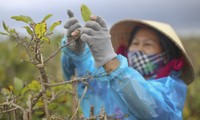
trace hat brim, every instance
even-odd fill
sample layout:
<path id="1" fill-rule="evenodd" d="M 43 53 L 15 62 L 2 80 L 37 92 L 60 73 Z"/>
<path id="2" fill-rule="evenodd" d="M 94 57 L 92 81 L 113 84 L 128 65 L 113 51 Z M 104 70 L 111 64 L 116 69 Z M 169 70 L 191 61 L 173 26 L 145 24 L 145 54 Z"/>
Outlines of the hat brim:
<path id="1" fill-rule="evenodd" d="M 147 26 L 152 28 L 156 30 L 165 36 L 175 44 L 175 46 L 177 46 L 180 51 L 182 55 L 185 60 L 185 64 L 182 71 L 181 75 L 181 79 L 188 85 L 194 80 L 194 73 L 193 66 L 186 51 L 183 46 L 182 42 L 181 41 L 171 26 L 167 24 L 155 21 L 144 20 L 126 19 L 124 20 L 122 20 L 116 23 L 111 27 L 110 31 L 112 43 L 115 51 L 117 51 L 119 47 L 123 45 L 123 46 L 128 47 L 128 43 L 131 36 L 131 33 L 133 29 L 139 26 Z"/>

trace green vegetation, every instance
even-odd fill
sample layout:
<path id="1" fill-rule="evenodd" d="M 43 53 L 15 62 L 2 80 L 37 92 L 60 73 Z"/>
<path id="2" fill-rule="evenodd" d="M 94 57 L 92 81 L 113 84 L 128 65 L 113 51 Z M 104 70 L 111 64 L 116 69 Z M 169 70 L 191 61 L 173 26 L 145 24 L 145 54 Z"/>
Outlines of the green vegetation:
<path id="1" fill-rule="evenodd" d="M 200 116 L 200 93 L 199 95 L 200 87 L 200 52 L 199 54 L 200 49 L 199 44 L 200 46 L 200 37 L 190 37 L 186 38 L 182 38 L 183 45 L 186 47 L 186 50 L 192 61 L 194 67 L 195 75 L 195 79 L 191 85 L 189 85 L 188 90 L 188 92 L 186 102 L 184 109 L 184 119 L 187 120 L 199 120 Z"/>
<path id="2" fill-rule="evenodd" d="M 61 21 L 55 22 L 48 29 L 46 21 L 53 15 L 49 14 L 40 22 L 36 24 L 30 17 L 26 16 L 15 16 L 11 17 L 11 18 L 24 23 L 24 24 L 28 26 L 24 26 L 29 36 L 20 36 L 18 32 L 14 29 L 7 26 L 3 21 L 3 27 L 5 31 L 0 33 L 1 35 L 7 35 L 9 39 L 0 43 L 0 57 L 1 55 L 0 64 L 1 64 L 0 71 L 0 113 L 0 119 L 7 119 L 12 120 L 21 119 L 25 120 L 40 119 L 55 119 L 60 120 L 72 115 L 74 109 L 72 108 L 77 108 L 76 104 L 76 100 L 73 96 L 77 96 L 73 87 L 72 89 L 72 84 L 67 84 L 63 79 L 60 68 L 60 52 L 59 52 L 62 47 L 60 47 L 61 35 L 53 37 L 53 31 L 56 26 L 61 24 Z M 57 86 L 56 83 L 61 83 Z"/>
<path id="3" fill-rule="evenodd" d="M 21 98 L 18 98 L 17 103 L 24 107 L 28 106 L 27 105 L 27 100 L 30 95 L 34 96 L 40 90 L 41 86 L 39 82 L 39 73 L 37 69 L 31 64 L 27 62 L 23 61 L 23 60 L 26 56 L 25 52 L 21 46 L 16 46 L 16 42 L 12 40 L 5 40 L 7 41 L 0 42 L 0 57 L 1 55 L 0 62 L 0 91 L 1 89 L 0 98 L 0 103 L 3 103 L 5 100 L 5 96 L 4 96 L 2 91 L 5 90 L 10 90 L 6 92 L 14 92 L 15 96 Z M 69 115 L 72 114 L 72 96 L 73 95 L 69 94 L 73 90 L 71 85 L 60 85 L 62 86 L 57 86 L 52 88 L 52 89 L 55 93 L 56 94 L 60 92 L 60 89 L 64 94 L 57 95 L 57 97 L 53 102 L 49 104 L 49 108 L 50 114 L 55 115 L 65 116 L 67 112 Z M 49 62 L 46 66 L 46 72 L 49 77 L 54 82 L 63 82 L 63 79 L 60 62 L 60 53 L 51 60 Z M 60 47 L 61 35 L 52 38 L 51 45 L 48 44 L 44 46 L 44 54 L 48 56 Z M 44 112 L 42 109 L 43 104 L 42 100 L 39 100 L 36 104 L 34 108 L 35 112 L 36 111 L 33 115 L 33 120 L 41 118 L 44 116 Z M 10 114 L 0 114 L 0 120 L 4 120 L 8 118 L 13 119 L 13 115 L 9 117 Z M 51 98 L 53 94 L 49 91 L 47 91 L 47 95 L 50 95 L 47 97 Z M 20 112 L 16 115 L 17 117 L 15 118 L 21 119 L 18 117 L 22 117 L 22 113 Z"/>

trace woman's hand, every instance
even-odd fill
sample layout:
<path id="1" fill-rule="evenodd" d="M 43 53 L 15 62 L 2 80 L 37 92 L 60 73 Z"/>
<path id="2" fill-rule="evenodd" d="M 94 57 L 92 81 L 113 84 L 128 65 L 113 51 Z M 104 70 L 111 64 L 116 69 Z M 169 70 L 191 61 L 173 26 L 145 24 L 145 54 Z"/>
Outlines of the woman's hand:
<path id="1" fill-rule="evenodd" d="M 82 28 L 82 32 L 81 39 L 87 43 L 93 55 L 95 62 L 95 66 L 98 67 L 104 66 L 105 64 L 117 56 L 117 55 L 114 50 L 111 41 L 111 36 L 107 27 L 106 23 L 101 17 L 92 15 L 91 17 L 91 21 L 86 22 L 85 26 Z"/>
<path id="2" fill-rule="evenodd" d="M 67 29 L 67 34 L 66 32 L 67 38 L 67 42 L 71 42 L 72 40 L 77 39 L 74 42 L 70 43 L 67 47 L 73 51 L 78 54 L 80 54 L 84 52 L 85 45 L 86 43 L 80 39 L 80 30 L 81 26 L 78 21 L 74 16 L 73 12 L 69 9 L 67 13 L 68 13 L 69 18 L 66 23 L 65 22 L 64 28 Z"/>

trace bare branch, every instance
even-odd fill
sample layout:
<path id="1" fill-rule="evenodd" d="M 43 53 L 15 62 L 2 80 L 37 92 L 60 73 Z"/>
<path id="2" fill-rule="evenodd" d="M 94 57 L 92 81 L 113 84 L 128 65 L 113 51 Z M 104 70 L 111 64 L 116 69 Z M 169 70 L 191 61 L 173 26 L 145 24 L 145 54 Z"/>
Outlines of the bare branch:
<path id="1" fill-rule="evenodd" d="M 66 44 L 62 46 L 55 52 L 44 61 L 44 63 L 45 63 L 57 55 L 59 51 L 63 48 L 67 46 L 76 40 L 77 39 L 74 39 L 72 40 Z"/>
<path id="2" fill-rule="evenodd" d="M 16 107 L 8 110 L 0 111 L 0 114 L 2 114 L 14 111 L 18 109 L 20 109 Z"/>
<path id="3" fill-rule="evenodd" d="M 45 99 L 49 104 L 53 102 L 57 97 L 58 99 L 58 96 L 63 94 L 66 93 L 74 96 L 76 93 L 73 91 L 68 90 L 64 91 L 61 91 L 57 93 L 54 93 L 54 91 L 52 91 L 52 97 L 50 99 L 46 98 Z"/>
<path id="4" fill-rule="evenodd" d="M 44 59 L 44 63 L 45 63 L 54 57 L 59 53 L 61 49 L 67 46 L 68 45 L 64 45 L 62 46 L 57 50 L 55 51 L 57 52 L 55 52 L 45 60 Z"/>
<path id="5" fill-rule="evenodd" d="M 47 118 L 50 116 L 48 107 L 48 103 L 45 101 L 46 95 L 47 94 L 43 94 L 42 98 L 43 98 L 44 107 L 44 111 Z"/>
<path id="6" fill-rule="evenodd" d="M 65 84 L 78 83 L 79 82 L 86 83 L 84 81 L 89 79 L 91 78 L 78 78 L 74 79 L 67 81 L 62 82 L 54 84 L 44 83 L 46 86 L 50 87 L 57 86 Z"/>
<path id="7" fill-rule="evenodd" d="M 26 110 L 22 107 L 14 103 L 10 104 L 13 105 L 13 106 L 18 108 L 22 111 L 24 111 Z"/>
<path id="8" fill-rule="evenodd" d="M 40 97 L 41 99 L 41 97 L 43 93 L 43 91 L 41 89 L 40 92 L 35 96 L 37 97 L 34 97 L 33 101 L 32 99 L 32 107 L 34 107 L 37 102 Z"/>
<path id="9" fill-rule="evenodd" d="M 5 102 L 1 104 L 0 105 L 1 106 L 3 106 L 7 105 L 15 107 L 15 109 L 21 109 L 19 110 L 24 111 L 26 110 L 22 107 L 12 102 Z M 13 107 L 13 109 L 14 109 L 14 108 Z M 0 111 L 0 113 L 1 113 L 1 112 Z"/>

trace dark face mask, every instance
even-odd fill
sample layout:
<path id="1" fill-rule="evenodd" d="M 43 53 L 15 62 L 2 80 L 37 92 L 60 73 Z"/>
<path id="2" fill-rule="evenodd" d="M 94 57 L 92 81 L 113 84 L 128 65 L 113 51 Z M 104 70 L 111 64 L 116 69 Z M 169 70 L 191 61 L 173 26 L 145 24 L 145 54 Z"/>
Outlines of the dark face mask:
<path id="1" fill-rule="evenodd" d="M 144 76 L 150 76 L 154 75 L 158 72 L 160 68 L 164 66 L 166 63 L 165 54 L 166 56 L 165 52 L 158 54 L 147 55 L 140 51 L 134 51 L 136 52 L 129 51 L 128 53 L 128 57 L 129 65 L 135 69 Z"/>

